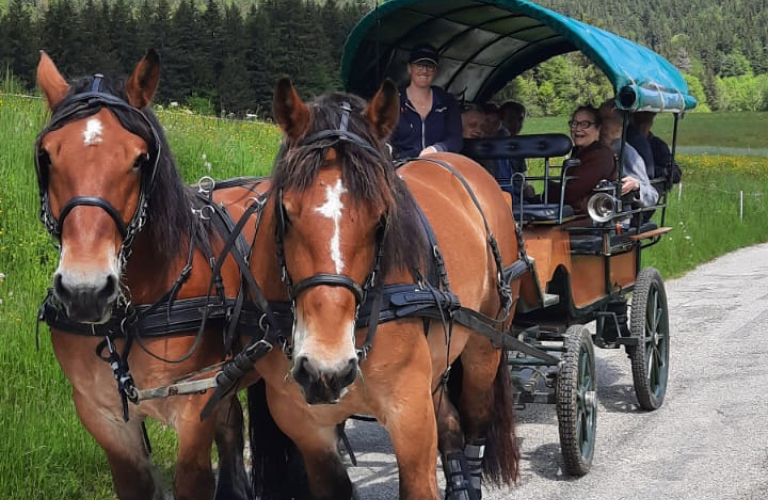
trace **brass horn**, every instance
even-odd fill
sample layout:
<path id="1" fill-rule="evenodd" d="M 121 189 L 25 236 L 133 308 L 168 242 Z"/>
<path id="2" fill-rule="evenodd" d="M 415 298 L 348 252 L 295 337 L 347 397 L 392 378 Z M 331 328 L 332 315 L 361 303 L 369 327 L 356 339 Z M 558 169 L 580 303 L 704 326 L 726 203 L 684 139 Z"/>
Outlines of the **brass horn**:
<path id="1" fill-rule="evenodd" d="M 592 220 L 598 223 L 604 223 L 610 221 L 617 212 L 618 210 L 618 200 L 610 194 L 604 192 L 600 192 L 595 194 L 589 199 L 587 207 L 588 213 Z"/>

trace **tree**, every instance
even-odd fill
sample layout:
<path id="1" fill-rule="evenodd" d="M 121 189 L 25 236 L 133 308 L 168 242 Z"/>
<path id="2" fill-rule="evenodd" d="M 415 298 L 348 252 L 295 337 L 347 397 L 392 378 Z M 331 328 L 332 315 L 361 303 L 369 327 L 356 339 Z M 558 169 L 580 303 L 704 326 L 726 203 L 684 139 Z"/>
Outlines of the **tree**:
<path id="1" fill-rule="evenodd" d="M 216 0 L 208 0 L 206 7 L 199 19 L 199 30 L 200 36 L 198 45 L 197 56 L 196 78 L 194 84 L 198 92 L 217 102 L 218 93 L 217 91 L 219 75 L 222 73 L 224 54 L 224 47 L 222 41 L 222 17 Z"/>
<path id="2" fill-rule="evenodd" d="M 131 6 L 127 2 L 128 0 L 110 0 L 113 2 L 110 10 L 109 23 L 107 31 L 109 43 L 110 54 L 117 63 L 117 69 L 122 74 L 129 74 L 144 52 L 139 48 L 137 36 L 136 20 L 133 15 Z"/>
<path id="3" fill-rule="evenodd" d="M 197 31 L 198 27 L 193 0 L 181 0 L 172 18 L 169 34 L 164 52 L 163 65 L 168 99 L 176 101 L 182 101 L 198 89 L 194 88 L 193 70 L 200 66 L 200 62 L 196 61 L 198 36 Z"/>
<path id="4" fill-rule="evenodd" d="M 104 74 L 116 74 L 120 63 L 104 47 L 102 43 L 93 43 L 97 40 L 104 41 L 109 40 L 108 24 L 110 19 L 103 17 L 105 10 L 93 0 L 86 0 L 80 11 L 79 16 L 81 29 L 76 34 L 82 48 L 79 59 L 79 63 L 82 67 L 82 73 L 89 73 L 100 72 Z"/>
<path id="5" fill-rule="evenodd" d="M 37 53 L 35 49 L 39 44 L 34 28 L 33 30 L 31 13 L 25 0 L 13 0 L 9 6 L 7 14 L 0 21 L 0 37 L 0 69 L 4 72 L 7 67 L 18 78 L 20 83 L 29 88 L 33 87 L 35 69 L 37 60 Z"/>
<path id="6" fill-rule="evenodd" d="M 78 18 L 70 0 L 59 0 L 50 3 L 48 8 L 43 14 L 40 31 L 42 35 L 41 43 L 42 47 L 56 62 L 58 69 L 68 77 L 83 75 L 79 65 L 79 56 L 82 52 L 82 48 L 77 41 L 75 35 L 80 29 Z"/>
<path id="7" fill-rule="evenodd" d="M 247 46 L 246 51 L 246 67 L 251 89 L 253 107 L 246 110 L 263 116 L 271 116 L 273 90 L 275 79 L 276 66 L 272 56 L 274 41 L 269 13 L 269 9 L 274 0 L 267 0 L 258 7 L 252 6 L 246 19 L 245 24 Z"/>
<path id="8" fill-rule="evenodd" d="M 255 100 L 249 84 L 248 66 L 246 59 L 247 43 L 246 32 L 240 10 L 234 3 L 226 8 L 223 21 L 222 32 L 223 57 L 221 73 L 218 79 L 218 88 L 220 112 L 244 114 L 246 110 L 255 108 Z"/>

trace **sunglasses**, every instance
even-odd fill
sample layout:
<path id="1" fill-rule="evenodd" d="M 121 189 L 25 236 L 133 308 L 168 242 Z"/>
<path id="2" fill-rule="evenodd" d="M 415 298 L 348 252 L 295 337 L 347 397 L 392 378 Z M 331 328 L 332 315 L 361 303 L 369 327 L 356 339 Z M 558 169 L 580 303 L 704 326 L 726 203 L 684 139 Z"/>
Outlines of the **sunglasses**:
<path id="1" fill-rule="evenodd" d="M 585 120 L 583 121 L 579 121 L 569 120 L 568 123 L 569 127 L 573 129 L 581 130 L 586 129 L 596 124 L 595 123 L 595 122 Z"/>

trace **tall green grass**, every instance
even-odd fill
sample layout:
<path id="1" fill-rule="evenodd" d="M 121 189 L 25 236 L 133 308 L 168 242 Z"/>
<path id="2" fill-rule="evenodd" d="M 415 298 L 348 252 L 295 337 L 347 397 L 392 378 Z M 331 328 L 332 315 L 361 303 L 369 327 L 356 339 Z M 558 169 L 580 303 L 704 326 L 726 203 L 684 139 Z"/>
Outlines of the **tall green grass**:
<path id="1" fill-rule="evenodd" d="M 768 157 L 768 140 L 765 136 L 765 131 L 768 126 L 768 113 L 762 112 L 743 113 L 688 113 L 679 120 L 677 145 L 687 152 L 693 147 L 706 148 L 732 148 L 732 150 L 751 150 L 766 151 L 762 154 Z M 547 117 L 545 118 L 529 118 L 524 122 L 523 134 L 546 133 L 569 133 L 567 122 L 570 117 Z M 670 142 L 673 130 L 673 116 L 669 114 L 658 114 L 655 120 L 653 130 L 654 134 Z"/>
<path id="2" fill-rule="evenodd" d="M 0 95 L 0 136 L 5 139 L 0 146 L 0 274 L 0 375 L 0 498 L 19 500 L 101 500 L 114 498 L 107 464 L 101 450 L 79 424 L 70 396 L 71 391 L 56 362 L 44 326 L 40 332 L 40 351 L 35 350 L 36 309 L 47 288 L 58 257 L 38 219 L 39 201 L 32 153 L 36 135 L 43 127 L 47 116 L 41 101 Z M 768 239 L 768 158 L 685 156 L 680 158 L 684 172 L 681 197 L 675 187 L 670 197 L 667 221 L 676 229 L 643 255 L 644 264 L 658 266 L 666 276 L 674 276 L 727 251 Z M 230 122 L 166 112 L 158 112 L 185 179 L 191 182 L 206 174 L 218 179 L 235 176 L 268 174 L 278 146 L 279 134 L 273 126 L 260 123 Z M 687 135 L 689 127 L 697 134 L 712 125 L 718 129 L 710 143 L 700 143 L 715 146 L 740 145 L 742 129 L 731 128 L 729 120 L 698 126 L 698 120 L 713 116 L 690 114 L 681 125 L 681 142 L 698 145 Z M 167 475 L 172 471 L 175 442 L 171 434 L 154 425 L 150 429 L 156 460 Z M 558 121 L 529 120 L 525 131 L 564 131 L 565 118 Z M 762 130 L 762 116 L 743 115 L 747 129 Z M 744 220 L 739 220 L 738 191 L 745 191 Z M 754 147 L 767 147 L 766 140 Z"/>

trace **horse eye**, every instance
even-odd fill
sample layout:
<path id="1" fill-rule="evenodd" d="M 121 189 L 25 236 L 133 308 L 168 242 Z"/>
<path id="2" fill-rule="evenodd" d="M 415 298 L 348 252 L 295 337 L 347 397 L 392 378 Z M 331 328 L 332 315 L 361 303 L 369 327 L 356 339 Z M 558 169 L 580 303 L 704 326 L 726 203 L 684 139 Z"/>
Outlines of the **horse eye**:
<path id="1" fill-rule="evenodd" d="M 149 153 L 145 153 L 140 155 L 135 159 L 133 166 L 134 169 L 138 169 L 140 168 L 149 161 Z"/>

